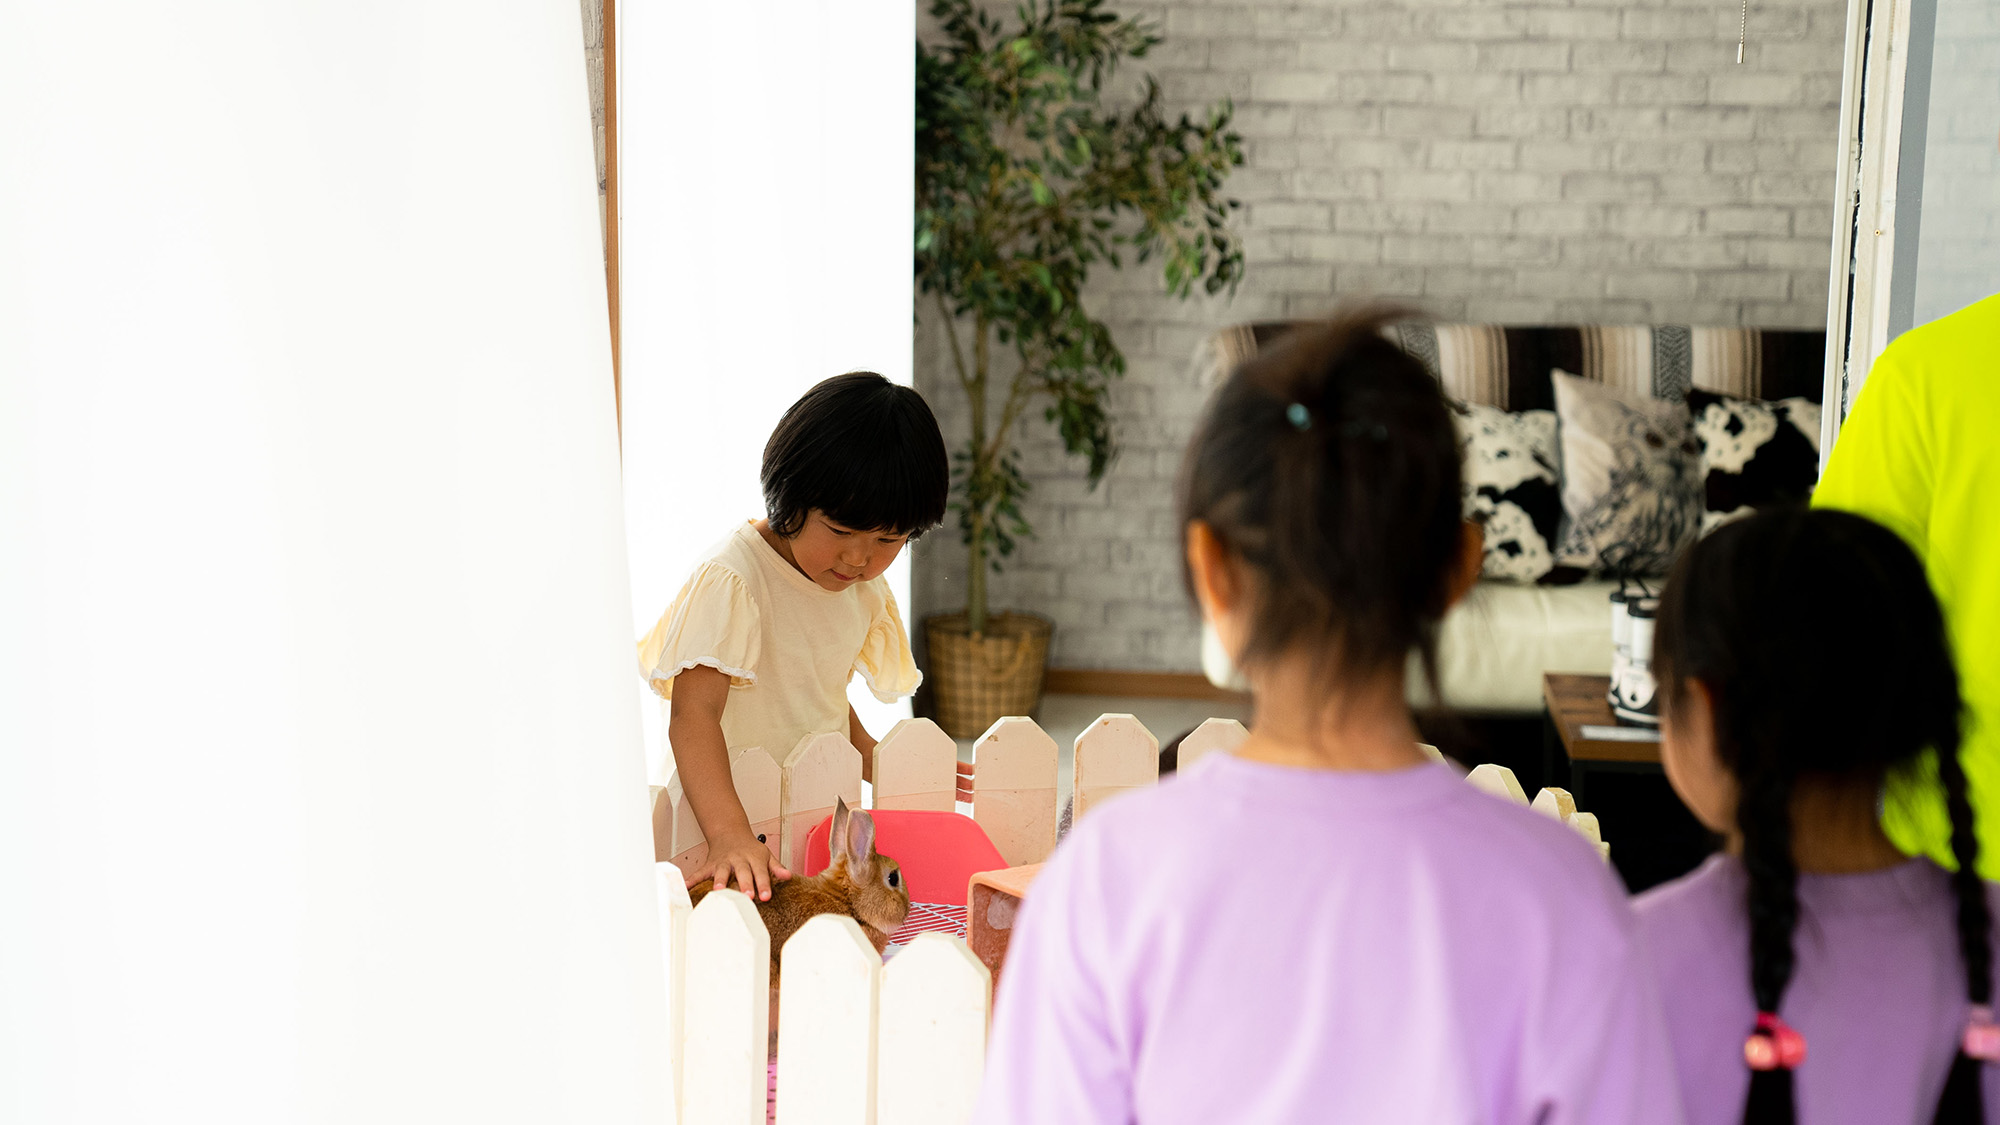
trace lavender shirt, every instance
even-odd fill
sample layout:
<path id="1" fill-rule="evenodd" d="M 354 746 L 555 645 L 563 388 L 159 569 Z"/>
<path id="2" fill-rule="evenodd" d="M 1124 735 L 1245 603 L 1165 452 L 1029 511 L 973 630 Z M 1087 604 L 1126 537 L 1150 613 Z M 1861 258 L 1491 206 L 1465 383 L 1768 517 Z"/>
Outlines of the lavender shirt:
<path id="1" fill-rule="evenodd" d="M 974 1120 L 985 1125 L 1213 1122 L 1677 1122 L 1681 1120 L 1658 1004 L 1637 956 L 1634 921 L 1620 889 L 1586 841 L 1556 822 L 1481 793 L 1441 764 L 1383 774 L 1296 770 L 1213 754 L 1154 789 L 1123 796 L 1082 818 L 1032 888 L 1019 917 L 998 995 L 986 1074 Z"/>
<path id="2" fill-rule="evenodd" d="M 1912 860 L 1884 870 L 1856 875 L 1805 875 L 1798 880 L 1801 918 L 1793 943 L 1798 964 L 1778 1013 L 1806 1038 L 1807 1055 L 1794 1080 L 1800 1122 L 1929 1123 L 1934 1113 L 1969 1007 L 1955 927 L 1956 903 L 1946 873 L 1926 860 Z M 1746 874 L 1736 859 L 1718 855 L 1686 877 L 1647 892 L 1635 901 L 1647 957 L 1657 972 L 1690 1125 L 1740 1123 L 1749 1080 L 1741 1049 L 1757 1014 L 1749 983 L 1749 935 Z M 1986 1120 L 2000 1122 L 2000 1085 L 1989 1066 L 1984 1081 Z"/>

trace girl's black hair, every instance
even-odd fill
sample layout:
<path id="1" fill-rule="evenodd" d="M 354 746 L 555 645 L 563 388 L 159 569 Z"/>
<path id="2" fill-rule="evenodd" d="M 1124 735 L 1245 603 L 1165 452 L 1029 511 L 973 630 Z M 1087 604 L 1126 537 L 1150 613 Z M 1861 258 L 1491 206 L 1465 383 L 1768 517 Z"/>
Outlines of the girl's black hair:
<path id="1" fill-rule="evenodd" d="M 1294 329 L 1235 370 L 1215 394 L 1186 453 L 1179 485 L 1180 525 L 1202 520 L 1253 573 L 1250 637 L 1239 661 L 1246 669 L 1301 648 L 1319 654 L 1319 677 L 1328 684 L 1400 666 L 1417 650 L 1435 695 L 1437 634 L 1462 546 L 1460 454 L 1450 411 L 1438 385 L 1419 362 L 1381 334 L 1399 312 L 1371 307 Z"/>
<path id="2" fill-rule="evenodd" d="M 919 393 L 872 373 L 856 372 L 829 378 L 811 389 L 787 410 L 766 445 L 760 476 L 771 530 L 786 538 L 798 534 L 811 510 L 818 509 L 833 521 L 856 531 L 884 530 L 916 536 L 940 523 L 946 510 L 950 468 L 942 436 L 932 411 Z"/>
<path id="3" fill-rule="evenodd" d="M 1799 918 L 1790 812 L 1795 780 L 1804 774 L 1873 782 L 1916 764 L 1926 749 L 1934 749 L 1950 817 L 1958 938 L 1971 1003 L 1986 1006 L 1992 997 L 1991 924 L 1965 779 L 1958 758 L 1962 704 L 1942 614 L 1917 557 L 1895 533 L 1859 516 L 1828 510 L 1784 509 L 1727 524 L 1690 548 L 1675 566 L 1658 609 L 1653 667 L 1670 717 L 1684 702 L 1689 678 L 1703 683 L 1713 700 L 1716 754 L 1738 783 L 1737 813 L 1751 924 L 1751 989 L 1759 1012 L 1776 1013 L 1795 968 L 1793 937 Z M 1794 1122 L 1792 1075 L 1788 1069 L 1754 1071 L 1743 1119 L 1747 1125 Z M 1936 1112 L 1935 1122 L 1981 1122 L 1980 1063 L 1959 1052 Z"/>

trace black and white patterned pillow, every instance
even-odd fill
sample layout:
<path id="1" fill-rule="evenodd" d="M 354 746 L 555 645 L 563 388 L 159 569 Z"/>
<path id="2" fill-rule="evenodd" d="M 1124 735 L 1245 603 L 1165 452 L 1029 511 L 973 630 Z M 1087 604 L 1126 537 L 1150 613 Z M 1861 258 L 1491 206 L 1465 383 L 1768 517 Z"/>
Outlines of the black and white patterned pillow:
<path id="1" fill-rule="evenodd" d="M 1819 466 L 1820 406 L 1802 397 L 1767 402 L 1692 388 L 1686 397 L 1697 444 L 1704 492 L 1702 531 L 1767 506 L 1806 503 L 1816 485 Z"/>
<path id="2" fill-rule="evenodd" d="M 1531 584 L 1547 576 L 1555 564 L 1553 548 L 1562 516 L 1556 435 L 1556 416 L 1552 411 L 1538 410 L 1510 413 L 1483 404 L 1455 404 L 1463 471 L 1463 508 L 1466 519 L 1482 523 L 1485 537 L 1482 577 Z"/>
<path id="3" fill-rule="evenodd" d="M 1565 528 L 1557 548 L 1557 564 L 1600 572 L 1639 575 L 1664 574 L 1681 548 L 1699 534 L 1701 505 L 1695 445 L 1685 405 L 1576 377 L 1558 369 L 1551 374 L 1559 424 Z"/>

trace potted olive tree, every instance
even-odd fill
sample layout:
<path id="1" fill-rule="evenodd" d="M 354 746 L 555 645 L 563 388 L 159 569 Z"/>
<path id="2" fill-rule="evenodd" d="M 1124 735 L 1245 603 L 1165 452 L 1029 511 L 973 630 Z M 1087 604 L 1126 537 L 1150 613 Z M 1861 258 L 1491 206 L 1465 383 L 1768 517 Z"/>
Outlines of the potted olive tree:
<path id="1" fill-rule="evenodd" d="M 1221 196 L 1225 179 L 1243 158 L 1227 102 L 1197 120 L 1167 117 L 1158 84 L 1147 77 L 1131 102 L 1106 107 L 1100 96 L 1125 58 L 1140 58 L 1160 40 L 1150 26 L 1104 11 L 1104 0 L 1025 0 L 1005 25 L 971 0 L 933 0 L 941 41 L 917 46 L 915 273 L 921 299 L 934 301 L 958 386 L 969 400 L 970 427 L 954 454 L 954 506 L 969 553 L 965 610 L 924 621 L 940 723 L 957 737 L 973 737 L 1001 715 L 1029 713 L 1039 697 L 1051 626 L 1044 618 L 989 610 L 986 579 L 1031 531 L 1020 504 L 1031 486 L 1015 447 L 1019 426 L 1035 411 L 1055 427 L 1070 455 L 1087 459 L 1089 482 L 1095 488 L 1118 452 L 1106 392 L 1126 364 L 1107 327 L 1087 310 L 1082 293 L 1092 267 L 1159 260 L 1167 291 L 1177 297 L 1235 288 L 1244 260 L 1227 224 L 1237 202 Z"/>

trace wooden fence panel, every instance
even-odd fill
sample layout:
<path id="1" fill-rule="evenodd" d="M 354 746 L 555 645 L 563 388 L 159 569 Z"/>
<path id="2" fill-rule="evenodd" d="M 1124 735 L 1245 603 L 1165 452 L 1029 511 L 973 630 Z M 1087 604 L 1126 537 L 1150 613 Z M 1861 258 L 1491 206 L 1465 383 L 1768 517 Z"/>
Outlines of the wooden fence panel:
<path id="1" fill-rule="evenodd" d="M 1217 751 L 1233 751 L 1248 739 L 1248 730 L 1235 719 L 1209 718 L 1182 740 L 1177 753 L 1176 768 L 1181 771 L 1206 754 Z"/>
<path id="2" fill-rule="evenodd" d="M 1042 862 L 1054 847 L 1057 823 L 1056 776 L 1059 753 L 1056 744 L 1033 720 L 1023 717 L 1000 718 L 974 745 L 974 818 L 1010 867 Z"/>
<path id="3" fill-rule="evenodd" d="M 1489 763 L 1476 766 L 1465 779 L 1481 790 L 1528 807 L 1529 801 L 1524 790 L 1511 770 L 1499 765 Z"/>
<path id="4" fill-rule="evenodd" d="M 1595 814 L 1586 812 L 1578 811 L 1570 818 L 1569 823 L 1593 843 L 1602 844 L 1602 836 L 1598 819 Z"/>
<path id="5" fill-rule="evenodd" d="M 778 1060 L 777 1125 L 872 1125 L 875 1099 L 877 1020 L 882 959 L 852 917 L 824 913 L 809 920 L 784 946 L 779 1006 Z"/>
<path id="6" fill-rule="evenodd" d="M 707 859 L 707 846 L 681 782 L 680 776 L 677 770 L 669 775 L 666 785 L 656 799 L 669 804 L 670 827 L 668 833 L 670 861 L 685 871 L 694 871 Z"/>
<path id="7" fill-rule="evenodd" d="M 1577 812 L 1573 796 L 1566 790 L 1554 787 L 1546 787 L 1539 791 L 1533 800 L 1531 808 L 1563 823 L 1568 824 Z"/>
<path id="8" fill-rule="evenodd" d="M 836 797 L 843 798 L 851 809 L 861 807 L 861 758 L 845 736 L 832 732 L 802 738 L 784 762 L 780 787 L 781 849 L 777 853 L 782 864 L 796 872 L 803 872 L 807 836 L 813 827 L 833 814 Z"/>
<path id="9" fill-rule="evenodd" d="M 770 960 L 768 934 L 751 901 L 737 890 L 711 891 L 690 914 L 687 928 L 685 1030 L 681 1121 L 703 1125 L 762 1125 L 766 1121 Z"/>
<path id="10" fill-rule="evenodd" d="M 875 747 L 872 773 L 873 807 L 879 809 L 906 809 L 954 812 L 957 760 L 957 744 L 930 719 L 915 718 L 899 721 Z"/>
<path id="11" fill-rule="evenodd" d="M 1581 833 L 1594 849 L 1598 849 L 1598 858 L 1608 864 L 1612 860 L 1612 846 L 1604 840 L 1604 831 L 1598 828 L 1598 815 L 1594 813 L 1579 813 L 1570 818 L 1570 827 Z"/>
<path id="12" fill-rule="evenodd" d="M 878 1054 L 877 1125 L 957 1125 L 970 1119 L 982 1075 L 991 985 L 990 974 L 960 939 L 925 932 L 895 956 L 883 970 L 880 999 L 880 1042 Z"/>
<path id="13" fill-rule="evenodd" d="M 1610 844 L 1603 840 L 1598 819 L 1595 814 L 1578 811 L 1570 822 L 1597 850 L 1601 859 L 1608 864 L 1610 860 Z"/>
<path id="14" fill-rule="evenodd" d="M 656 880 L 667 1002 L 667 1067 L 670 1080 L 669 1104 L 678 1106 L 684 1086 L 682 1064 L 686 1023 L 686 955 L 687 927 L 692 908 L 682 869 L 670 862 L 656 863 Z"/>
<path id="15" fill-rule="evenodd" d="M 761 748 L 745 747 L 731 751 L 731 772 L 733 784 L 754 832 L 763 838 L 775 857 L 779 855 L 781 822 L 780 815 L 781 770 L 775 760 Z M 671 856 L 674 863 L 685 871 L 694 871 L 707 861 L 707 845 L 681 783 L 679 775 L 675 770 L 659 799 L 672 802 Z"/>
<path id="16" fill-rule="evenodd" d="M 1540 790 L 1533 803 L 1532 808 L 1574 828 L 1589 841 L 1604 861 L 1609 862 L 1609 845 L 1602 840 L 1598 819 L 1594 814 L 1578 810 L 1572 795 L 1564 789 L 1551 787 Z"/>
<path id="17" fill-rule="evenodd" d="M 1104 714 L 1077 736 L 1073 745 L 1073 819 L 1079 819 L 1100 802 L 1127 790 L 1152 786 L 1158 782 L 1158 739 L 1131 714 Z"/>

